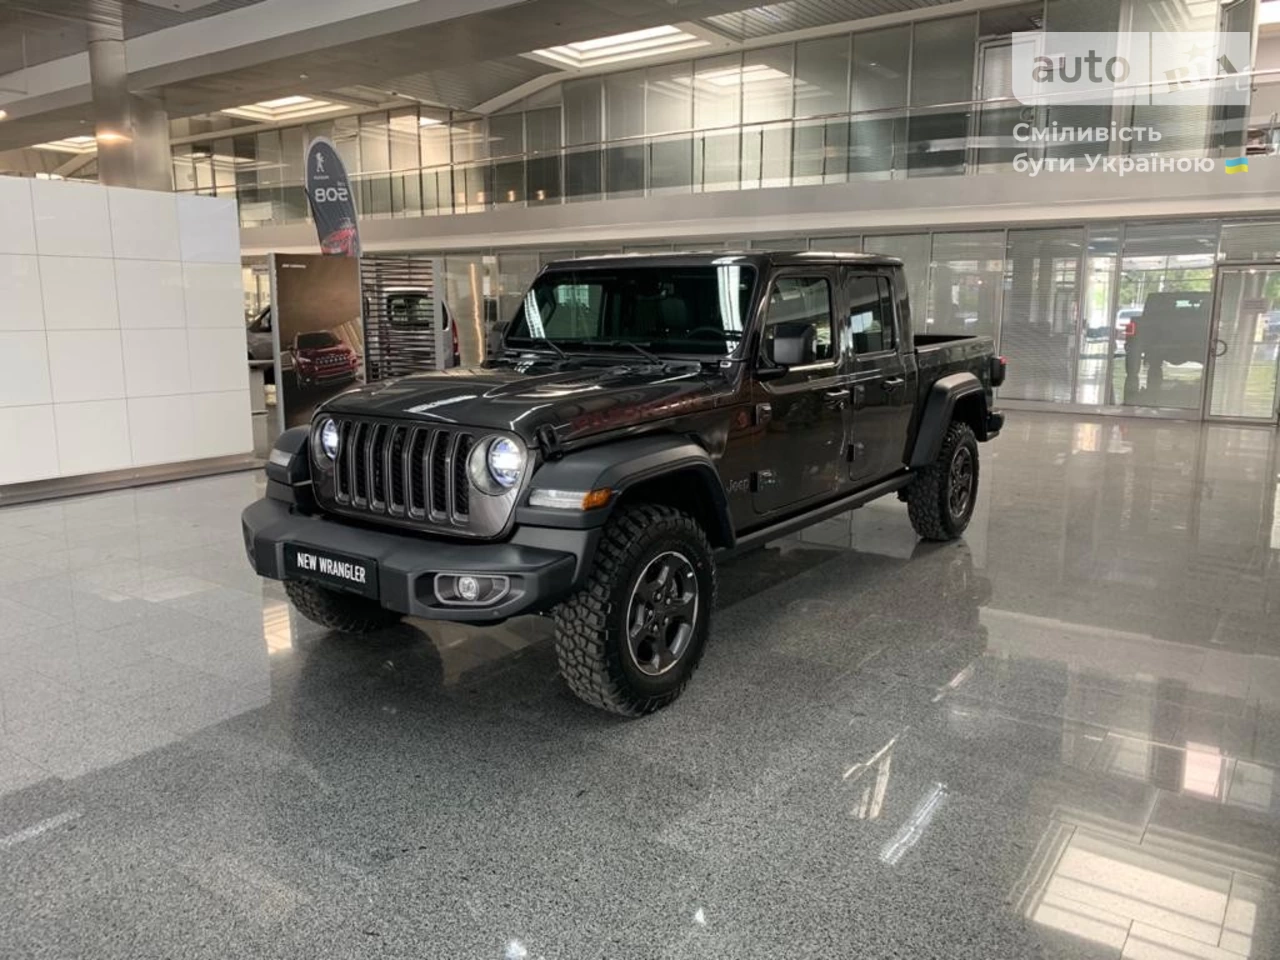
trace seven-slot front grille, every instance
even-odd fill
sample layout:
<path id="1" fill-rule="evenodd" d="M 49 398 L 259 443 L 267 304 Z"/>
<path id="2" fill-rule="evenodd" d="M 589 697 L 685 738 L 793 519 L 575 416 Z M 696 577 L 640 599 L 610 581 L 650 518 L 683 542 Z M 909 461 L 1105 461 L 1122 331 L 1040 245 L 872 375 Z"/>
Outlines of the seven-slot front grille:
<path id="1" fill-rule="evenodd" d="M 409 520 L 435 526 L 467 527 L 470 517 L 470 485 L 467 461 L 476 441 L 474 435 L 454 429 L 336 418 L 339 428 L 339 450 L 334 466 L 334 499 L 339 506 L 351 510 Z"/>

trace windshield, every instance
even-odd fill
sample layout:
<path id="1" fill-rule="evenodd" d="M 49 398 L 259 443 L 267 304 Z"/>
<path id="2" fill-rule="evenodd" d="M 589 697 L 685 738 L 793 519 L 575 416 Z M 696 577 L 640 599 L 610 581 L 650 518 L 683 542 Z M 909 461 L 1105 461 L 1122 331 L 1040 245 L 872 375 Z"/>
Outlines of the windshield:
<path id="1" fill-rule="evenodd" d="M 330 332 L 324 332 L 299 334 L 297 338 L 297 348 L 302 349 L 318 349 L 336 346 L 339 342 L 335 335 Z"/>
<path id="2" fill-rule="evenodd" d="M 564 347 L 602 345 L 620 341 L 636 343 L 653 352 L 721 356 L 734 352 L 740 344 L 756 278 L 754 267 L 737 264 L 668 267 L 623 267 L 549 272 L 536 280 L 513 319 L 506 341 L 517 345 L 544 338 Z"/>

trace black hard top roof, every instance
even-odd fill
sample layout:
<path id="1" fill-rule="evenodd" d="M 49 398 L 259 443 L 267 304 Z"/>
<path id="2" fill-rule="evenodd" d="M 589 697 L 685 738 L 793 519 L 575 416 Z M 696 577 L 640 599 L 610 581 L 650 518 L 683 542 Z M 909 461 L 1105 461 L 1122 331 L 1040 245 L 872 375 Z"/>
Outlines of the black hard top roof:
<path id="1" fill-rule="evenodd" d="M 608 254 L 553 261 L 544 268 L 550 270 L 644 265 L 649 266 L 676 265 L 726 265 L 734 263 L 747 264 L 759 267 L 769 266 L 780 267 L 838 263 L 871 266 L 903 266 L 899 258 L 875 254 L 813 251 L 774 251 L 752 250 L 748 251 L 662 252 L 650 253 Z"/>

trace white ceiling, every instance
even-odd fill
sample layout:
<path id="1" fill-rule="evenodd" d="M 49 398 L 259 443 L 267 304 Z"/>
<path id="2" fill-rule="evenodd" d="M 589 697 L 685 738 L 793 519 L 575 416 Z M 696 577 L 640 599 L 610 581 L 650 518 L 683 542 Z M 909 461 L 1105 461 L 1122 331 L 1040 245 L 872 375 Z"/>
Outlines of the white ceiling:
<path id="1" fill-rule="evenodd" d="M 174 119 L 295 94 L 322 97 L 355 90 L 354 100 L 404 98 L 461 109 L 471 109 L 556 70 L 550 65 L 520 56 L 532 50 L 672 23 L 694 24 L 729 45 L 857 19 L 935 7 L 951 0 L 789 0 L 764 6 L 745 0 L 351 0 L 351 29 L 289 29 L 289 7 L 313 11 L 312 0 L 210 0 L 199 6 L 185 0 L 0 0 L 0 88 L 5 87 L 3 64 L 45 62 L 41 70 L 59 67 L 84 52 L 87 23 L 122 18 L 126 35 L 136 39 L 129 47 L 133 91 L 160 96 Z M 0 150 L 82 134 L 92 118 L 89 87 L 82 80 L 79 86 L 33 102 L 2 103 L 11 119 L 0 123 Z M 135 44 L 145 42 L 150 50 L 183 47 L 167 39 L 215 33 L 224 20 L 245 23 L 246 12 L 260 5 L 265 39 L 248 38 L 236 49 L 215 51 L 161 65 L 136 67 Z M 447 7 L 465 14 L 440 19 Z M 188 9 L 165 9 L 172 2 Z"/>

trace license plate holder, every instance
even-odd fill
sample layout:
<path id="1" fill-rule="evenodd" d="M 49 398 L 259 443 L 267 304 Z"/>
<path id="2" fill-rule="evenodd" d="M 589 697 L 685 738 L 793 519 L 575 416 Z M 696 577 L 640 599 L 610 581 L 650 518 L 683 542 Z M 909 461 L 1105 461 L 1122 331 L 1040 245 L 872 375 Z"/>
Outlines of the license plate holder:
<path id="1" fill-rule="evenodd" d="M 286 578 L 312 581 L 327 586 L 373 599 L 378 599 L 378 578 L 376 561 L 334 551 L 297 544 L 288 543 L 283 546 Z"/>

